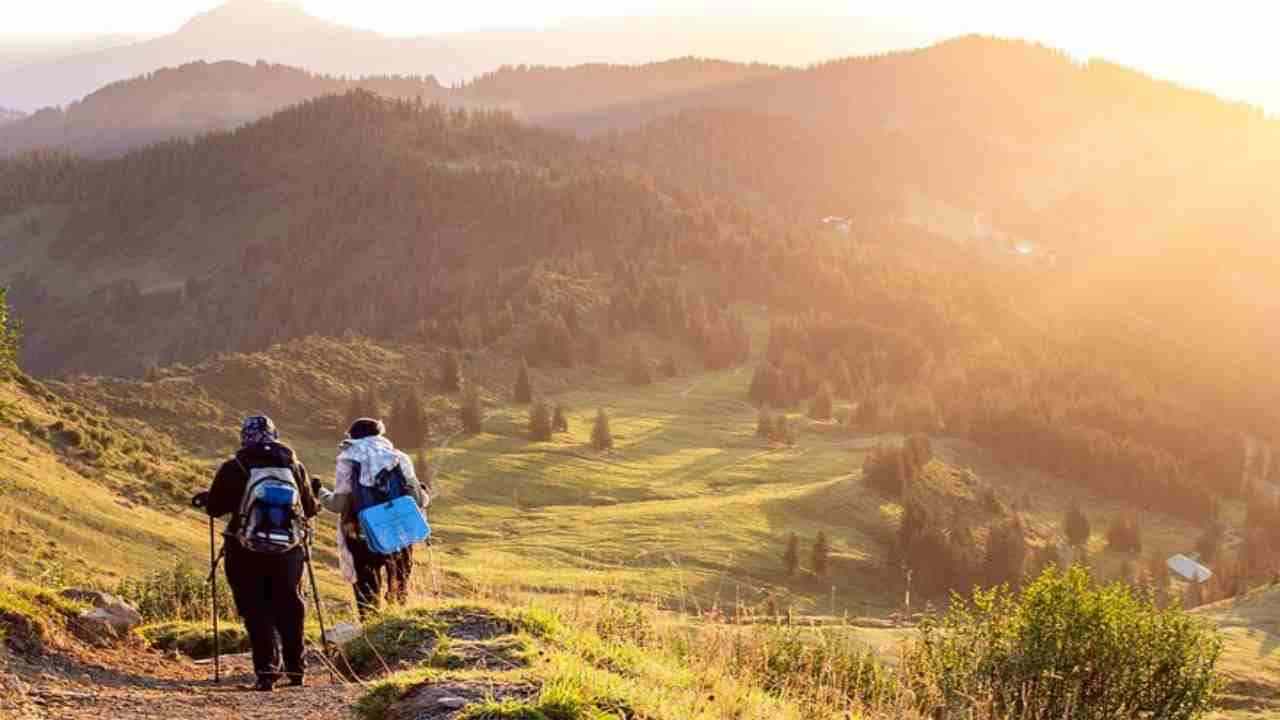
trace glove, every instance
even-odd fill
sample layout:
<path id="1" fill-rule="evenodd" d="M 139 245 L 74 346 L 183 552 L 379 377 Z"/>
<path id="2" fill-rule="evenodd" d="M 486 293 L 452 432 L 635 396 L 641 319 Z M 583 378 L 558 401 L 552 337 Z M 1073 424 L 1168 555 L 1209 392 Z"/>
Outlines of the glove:
<path id="1" fill-rule="evenodd" d="M 193 508 L 202 509 L 207 508 L 210 492 L 201 492 L 192 497 L 191 504 Z"/>
<path id="2" fill-rule="evenodd" d="M 311 477 L 311 489 L 314 497 L 319 498 L 322 493 L 322 485 L 320 479 L 317 477 Z"/>

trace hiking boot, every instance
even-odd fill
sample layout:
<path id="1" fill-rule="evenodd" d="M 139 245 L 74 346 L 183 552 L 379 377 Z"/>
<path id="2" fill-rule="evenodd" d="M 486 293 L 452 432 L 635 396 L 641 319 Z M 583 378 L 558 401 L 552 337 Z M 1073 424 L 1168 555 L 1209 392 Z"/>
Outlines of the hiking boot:
<path id="1" fill-rule="evenodd" d="M 288 687 L 302 687 L 305 685 L 304 676 L 299 674 L 289 676 L 286 685 Z"/>
<path id="2" fill-rule="evenodd" d="M 270 692 L 274 690 L 275 680 L 276 679 L 264 676 L 260 676 L 253 688 L 254 691 L 265 692 Z"/>

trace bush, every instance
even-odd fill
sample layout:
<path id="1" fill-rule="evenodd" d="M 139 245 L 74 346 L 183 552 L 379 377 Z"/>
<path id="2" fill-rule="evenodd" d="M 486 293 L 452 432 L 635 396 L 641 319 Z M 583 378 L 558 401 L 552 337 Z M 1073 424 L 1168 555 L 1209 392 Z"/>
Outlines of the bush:
<path id="1" fill-rule="evenodd" d="M 203 567 L 198 570 L 185 561 L 179 561 L 172 569 L 158 571 L 139 579 L 125 579 L 116 587 L 115 594 L 134 605 L 148 622 L 174 621 L 196 621 L 206 619 L 210 616 L 212 601 L 207 576 Z M 218 585 L 221 618 L 230 619 L 235 617 L 231 593 L 223 573 L 219 572 L 215 579 Z"/>
<path id="2" fill-rule="evenodd" d="M 1144 716 L 1172 720 L 1197 717 L 1208 710 L 1217 683 L 1214 669 L 1221 643 L 1201 620 L 1176 610 L 1160 610 L 1152 600 L 1119 583 L 1099 588 L 1082 567 L 1063 572 L 1050 568 L 1017 595 L 1004 588 L 975 592 L 970 603 L 955 602 L 946 616 L 922 624 L 919 641 L 909 649 L 904 670 L 917 698 L 934 698 L 941 716 L 967 717 L 984 707 L 997 717 L 1073 718 L 1080 720 L 1121 720 Z"/>
<path id="3" fill-rule="evenodd" d="M 9 314 L 5 287 L 0 287 L 0 376 L 16 369 L 16 361 L 20 335 L 19 328 L 15 320 Z"/>
<path id="4" fill-rule="evenodd" d="M 214 647 L 212 626 L 208 623 L 197 623 L 178 621 L 145 626 L 136 631 L 153 650 L 175 650 L 194 659 L 212 658 Z M 251 649 L 247 633 L 242 626 L 234 624 L 220 626 L 218 634 L 220 640 L 219 649 L 222 654 L 230 654 L 247 652 Z"/>

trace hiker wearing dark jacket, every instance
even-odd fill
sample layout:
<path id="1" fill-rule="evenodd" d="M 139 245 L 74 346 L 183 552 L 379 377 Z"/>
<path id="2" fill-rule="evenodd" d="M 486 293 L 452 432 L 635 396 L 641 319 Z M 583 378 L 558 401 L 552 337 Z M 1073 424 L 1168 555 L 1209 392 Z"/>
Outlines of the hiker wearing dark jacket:
<path id="1" fill-rule="evenodd" d="M 298 490 L 298 498 L 305 518 L 315 517 L 318 508 L 306 470 L 288 446 L 280 443 L 275 426 L 268 417 L 256 416 L 245 419 L 241 433 L 241 448 L 219 468 L 209 491 L 201 500 L 211 518 L 232 515 L 224 531 L 225 571 L 237 611 L 243 620 L 251 643 L 257 690 L 270 691 L 281 676 L 281 660 L 290 685 L 302 685 L 305 670 L 303 630 L 306 606 L 299 591 L 304 567 L 304 548 L 299 546 L 279 554 L 256 552 L 244 546 L 238 536 L 242 520 L 240 513 L 252 470 L 264 468 L 289 468 Z"/>
<path id="2" fill-rule="evenodd" d="M 362 619 L 381 606 L 383 590 L 382 572 L 388 571 L 393 600 L 404 601 L 400 583 L 407 587 L 409 569 L 399 564 L 406 560 L 411 563 L 411 554 L 404 552 L 389 556 L 380 555 L 369 547 L 354 516 L 352 495 L 357 482 L 370 487 L 380 472 L 398 465 L 404 478 L 406 494 L 412 496 L 420 507 L 426 507 L 430 500 L 417 478 L 411 459 L 393 446 L 385 436 L 385 425 L 377 419 L 363 418 L 354 422 L 340 446 L 335 471 L 335 490 L 318 489 L 319 500 L 325 508 L 340 515 L 337 540 L 341 572 L 345 579 L 352 584 L 358 610 Z"/>

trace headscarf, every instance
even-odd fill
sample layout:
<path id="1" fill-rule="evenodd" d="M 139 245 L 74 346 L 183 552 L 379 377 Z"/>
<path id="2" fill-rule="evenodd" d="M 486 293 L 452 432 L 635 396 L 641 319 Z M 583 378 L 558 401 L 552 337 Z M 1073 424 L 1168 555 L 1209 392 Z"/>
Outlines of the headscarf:
<path id="1" fill-rule="evenodd" d="M 242 447 L 248 447 L 273 443 L 279 440 L 279 435 L 275 425 L 269 417 L 262 415 L 248 417 L 243 421 L 241 431 L 241 441 Z"/>

